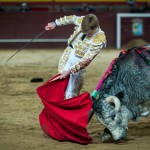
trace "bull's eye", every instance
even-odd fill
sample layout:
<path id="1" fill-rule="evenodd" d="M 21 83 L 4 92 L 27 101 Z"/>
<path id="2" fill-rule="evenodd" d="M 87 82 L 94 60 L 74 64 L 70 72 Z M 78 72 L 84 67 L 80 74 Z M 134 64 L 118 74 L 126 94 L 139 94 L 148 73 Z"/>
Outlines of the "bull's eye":
<path id="1" fill-rule="evenodd" d="M 124 93 L 122 92 L 120 92 L 115 95 L 118 99 L 123 99 L 124 95 Z"/>

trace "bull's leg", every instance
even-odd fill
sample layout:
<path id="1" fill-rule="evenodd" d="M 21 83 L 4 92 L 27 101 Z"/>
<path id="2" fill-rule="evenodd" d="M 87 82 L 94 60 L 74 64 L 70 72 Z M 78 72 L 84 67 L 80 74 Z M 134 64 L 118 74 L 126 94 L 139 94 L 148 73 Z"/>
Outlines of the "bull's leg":
<path id="1" fill-rule="evenodd" d="M 103 134 L 102 133 L 102 138 L 101 138 L 103 143 L 108 142 L 110 142 L 112 139 L 112 135 L 110 131 L 108 130 L 110 129 L 105 128 Z"/>

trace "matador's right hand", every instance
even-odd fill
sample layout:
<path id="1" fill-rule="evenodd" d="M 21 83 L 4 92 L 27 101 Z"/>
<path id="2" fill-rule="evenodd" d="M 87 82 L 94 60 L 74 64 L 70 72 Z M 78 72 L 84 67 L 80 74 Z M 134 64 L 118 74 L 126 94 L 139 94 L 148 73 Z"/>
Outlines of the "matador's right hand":
<path id="1" fill-rule="evenodd" d="M 49 22 L 47 26 L 45 26 L 45 30 L 50 30 L 55 28 L 56 26 L 55 22 L 51 22 L 50 24 Z"/>

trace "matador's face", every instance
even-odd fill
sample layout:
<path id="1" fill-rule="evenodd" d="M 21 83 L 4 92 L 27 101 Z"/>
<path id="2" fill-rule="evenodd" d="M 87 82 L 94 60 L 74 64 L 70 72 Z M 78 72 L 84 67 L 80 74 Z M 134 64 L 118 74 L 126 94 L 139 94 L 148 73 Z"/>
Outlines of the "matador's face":
<path id="1" fill-rule="evenodd" d="M 83 33 L 85 34 L 89 37 L 92 37 L 98 30 L 98 28 L 94 29 L 96 30 L 90 30 L 86 32 Z"/>

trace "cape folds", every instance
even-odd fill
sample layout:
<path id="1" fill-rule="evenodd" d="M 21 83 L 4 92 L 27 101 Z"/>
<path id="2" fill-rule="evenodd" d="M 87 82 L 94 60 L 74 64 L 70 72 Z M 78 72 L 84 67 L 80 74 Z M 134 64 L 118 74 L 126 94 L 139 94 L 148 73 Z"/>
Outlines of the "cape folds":
<path id="1" fill-rule="evenodd" d="M 44 107 L 42 111 L 39 116 L 39 119 L 41 127 L 45 134 L 46 134 L 59 141 L 70 141 L 79 143 L 83 144 L 87 144 L 91 143 L 92 139 L 88 134 L 86 127 L 88 122 L 88 114 L 92 107 L 92 101 L 89 93 L 86 92 L 76 97 L 66 100 L 64 99 L 65 93 L 69 78 L 66 78 L 62 80 L 57 80 L 51 81 L 55 78 L 59 75 L 57 75 L 39 87 L 37 88 L 37 92 L 43 103 Z"/>

